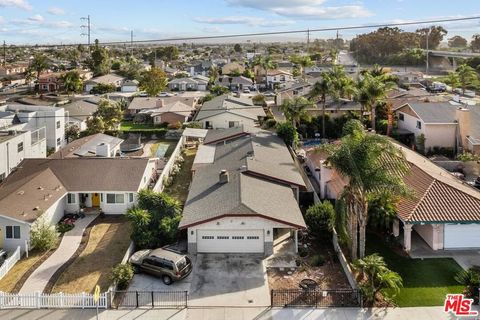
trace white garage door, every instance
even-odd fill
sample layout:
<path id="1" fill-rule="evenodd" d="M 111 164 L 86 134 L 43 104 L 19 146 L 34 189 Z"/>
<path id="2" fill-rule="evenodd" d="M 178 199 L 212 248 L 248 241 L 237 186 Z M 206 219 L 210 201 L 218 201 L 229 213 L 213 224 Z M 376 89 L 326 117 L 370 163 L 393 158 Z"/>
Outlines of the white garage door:
<path id="1" fill-rule="evenodd" d="M 197 230 L 197 252 L 202 253 L 264 253 L 264 243 L 263 230 Z"/>
<path id="2" fill-rule="evenodd" d="M 480 248 L 480 224 L 446 224 L 444 228 L 444 249 L 469 248 Z"/>

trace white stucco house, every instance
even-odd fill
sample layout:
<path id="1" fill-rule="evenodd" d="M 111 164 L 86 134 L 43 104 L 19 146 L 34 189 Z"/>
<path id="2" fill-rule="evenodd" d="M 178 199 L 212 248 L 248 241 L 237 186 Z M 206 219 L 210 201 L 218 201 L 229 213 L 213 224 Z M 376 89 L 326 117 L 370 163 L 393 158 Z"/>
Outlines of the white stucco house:
<path id="1" fill-rule="evenodd" d="M 27 159 L 22 162 L 15 171 L 8 176 L 0 186 L 0 246 L 8 251 L 20 246 L 23 252 L 29 248 L 30 228 L 40 216 L 44 216 L 49 224 L 56 224 L 65 213 L 78 213 L 81 208 L 91 208 L 102 211 L 106 214 L 123 214 L 136 203 L 138 191 L 151 186 L 156 178 L 156 159 L 129 159 L 99 158 L 92 157 L 88 158 L 40 159 Z"/>
<path id="2" fill-rule="evenodd" d="M 297 231 L 306 227 L 303 217 L 298 205 L 299 190 L 305 190 L 305 185 L 284 142 L 271 132 L 260 131 L 253 135 L 241 133 L 237 128 L 210 131 L 198 151 L 192 168 L 193 178 L 179 227 L 188 231 L 188 250 L 190 254 L 203 253 L 258 253 L 266 255 L 273 254 L 275 245 L 289 238 L 297 242 Z"/>

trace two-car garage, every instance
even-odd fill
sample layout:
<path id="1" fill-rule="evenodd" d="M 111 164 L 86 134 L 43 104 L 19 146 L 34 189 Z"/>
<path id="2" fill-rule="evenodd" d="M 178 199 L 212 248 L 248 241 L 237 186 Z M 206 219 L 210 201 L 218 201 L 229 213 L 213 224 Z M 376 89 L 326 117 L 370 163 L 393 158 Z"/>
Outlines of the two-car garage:
<path id="1" fill-rule="evenodd" d="M 444 249 L 450 249 L 473 248 L 480 248 L 480 224 L 444 224 Z"/>
<path id="2" fill-rule="evenodd" d="M 197 253 L 264 253 L 264 230 L 260 229 L 256 230 L 209 230 L 199 229 L 197 232 Z"/>

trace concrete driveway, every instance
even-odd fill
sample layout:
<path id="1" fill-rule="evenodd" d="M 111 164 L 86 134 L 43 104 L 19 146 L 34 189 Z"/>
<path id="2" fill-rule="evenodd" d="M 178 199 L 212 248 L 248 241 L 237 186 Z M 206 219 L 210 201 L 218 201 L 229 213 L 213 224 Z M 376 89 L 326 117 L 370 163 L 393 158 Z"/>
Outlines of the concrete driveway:
<path id="1" fill-rule="evenodd" d="M 263 263 L 263 256 L 258 255 L 210 254 L 198 254 L 194 268 L 192 281 L 189 294 L 189 306 L 254 306 L 270 306 L 270 298 L 266 270 Z"/>

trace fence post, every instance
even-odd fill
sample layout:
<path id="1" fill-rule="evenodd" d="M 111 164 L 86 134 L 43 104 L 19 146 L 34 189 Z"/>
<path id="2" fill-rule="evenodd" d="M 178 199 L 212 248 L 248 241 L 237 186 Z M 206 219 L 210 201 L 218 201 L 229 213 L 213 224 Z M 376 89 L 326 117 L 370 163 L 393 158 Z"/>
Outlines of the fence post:
<path id="1" fill-rule="evenodd" d="M 317 290 L 314 290 L 315 307 L 316 308 L 318 308 L 318 303 Z"/>
<path id="2" fill-rule="evenodd" d="M 136 295 L 136 308 L 140 307 L 139 306 L 139 295 L 138 291 L 135 291 Z"/>
<path id="3" fill-rule="evenodd" d="M 153 309 L 154 307 L 154 292 L 152 289 L 151 294 L 151 303 Z"/>
<path id="4" fill-rule="evenodd" d="M 184 305 L 186 309 L 188 306 L 188 291 L 184 291 L 185 296 Z"/>
<path id="5" fill-rule="evenodd" d="M 274 301 L 273 297 L 274 291 L 272 288 L 270 294 L 271 292 L 271 307 L 275 306 L 273 304 L 273 299 Z"/>
<path id="6" fill-rule="evenodd" d="M 5 300 L 5 294 L 2 290 L 0 293 L 0 309 L 3 309 L 4 308 Z"/>
<path id="7" fill-rule="evenodd" d="M 86 308 L 85 307 L 85 292 L 82 292 L 82 309 Z"/>
<path id="8" fill-rule="evenodd" d="M 35 292 L 36 308 L 39 309 L 41 305 L 41 299 L 40 292 L 36 291 L 38 292 Z"/>

